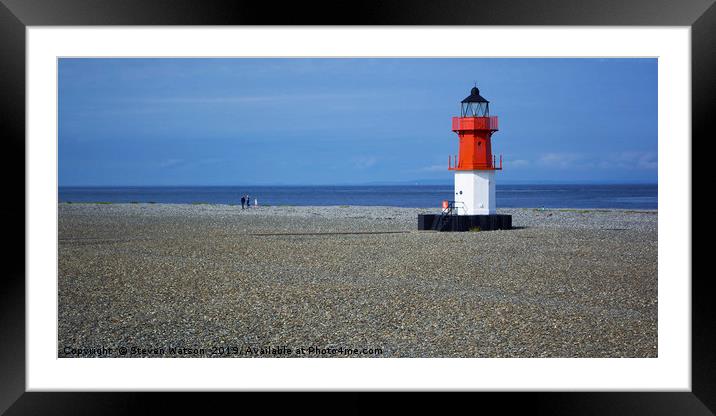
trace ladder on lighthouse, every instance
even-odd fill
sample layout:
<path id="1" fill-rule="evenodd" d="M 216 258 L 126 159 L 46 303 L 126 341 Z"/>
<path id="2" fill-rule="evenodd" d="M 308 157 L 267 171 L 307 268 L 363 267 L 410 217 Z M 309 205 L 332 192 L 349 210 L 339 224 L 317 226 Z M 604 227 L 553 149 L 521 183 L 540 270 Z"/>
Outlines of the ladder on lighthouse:
<path id="1" fill-rule="evenodd" d="M 450 218 L 457 215 L 456 201 L 447 201 L 446 199 L 443 203 L 443 207 L 442 211 L 440 215 L 433 223 L 431 229 L 437 231 L 442 231 L 445 226 Z"/>

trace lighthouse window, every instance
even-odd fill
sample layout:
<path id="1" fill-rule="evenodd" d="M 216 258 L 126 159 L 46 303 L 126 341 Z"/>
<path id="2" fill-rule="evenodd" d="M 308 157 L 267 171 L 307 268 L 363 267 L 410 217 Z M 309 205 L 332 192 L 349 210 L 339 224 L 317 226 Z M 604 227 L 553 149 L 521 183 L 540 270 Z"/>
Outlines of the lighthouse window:
<path id="1" fill-rule="evenodd" d="M 475 102 L 469 101 L 461 103 L 461 117 L 489 117 L 489 104 L 484 98 L 477 96 L 480 98 L 469 97 L 466 99 L 471 99 L 480 100 L 479 102 Z"/>
<path id="2" fill-rule="evenodd" d="M 471 91 L 470 96 L 466 97 L 461 103 L 461 117 L 489 117 L 489 101 L 482 97 L 478 88 L 475 86 Z"/>

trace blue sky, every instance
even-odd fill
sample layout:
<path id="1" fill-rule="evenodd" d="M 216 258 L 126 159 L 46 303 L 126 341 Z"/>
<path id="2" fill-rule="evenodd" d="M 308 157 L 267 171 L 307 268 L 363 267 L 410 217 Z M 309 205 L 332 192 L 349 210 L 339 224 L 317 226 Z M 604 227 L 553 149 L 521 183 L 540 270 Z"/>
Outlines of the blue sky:
<path id="1" fill-rule="evenodd" d="M 459 104 L 476 81 L 482 95 L 490 101 L 491 114 L 500 116 L 500 131 L 493 136 L 493 152 L 504 157 L 504 170 L 498 174 L 498 183 L 539 183 L 546 182 L 657 183 L 657 59 L 73 59 L 59 61 L 59 186 L 350 184 L 393 182 L 452 182 L 452 173 L 447 171 L 447 156 L 457 153 L 458 138 L 451 130 L 451 117 L 459 113 Z"/>

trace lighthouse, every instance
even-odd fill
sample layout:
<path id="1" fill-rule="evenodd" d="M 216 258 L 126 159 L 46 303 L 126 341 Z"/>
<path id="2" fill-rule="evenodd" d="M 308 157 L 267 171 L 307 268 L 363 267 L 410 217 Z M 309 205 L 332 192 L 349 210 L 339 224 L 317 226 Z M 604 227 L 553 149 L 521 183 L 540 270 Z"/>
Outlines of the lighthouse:
<path id="1" fill-rule="evenodd" d="M 487 215 L 496 214 L 495 195 L 495 172 L 502 169 L 502 160 L 500 156 L 500 166 L 496 165 L 496 158 L 492 153 L 491 139 L 493 134 L 498 131 L 498 116 L 490 116 L 489 107 L 489 101 L 480 95 L 480 90 L 476 86 L 471 89 L 470 95 L 461 102 L 460 117 L 452 117 L 452 131 L 456 133 L 459 139 L 459 151 L 457 157 L 448 159 L 448 169 L 455 171 L 454 188 L 455 192 L 454 203 L 458 215 Z"/>
<path id="2" fill-rule="evenodd" d="M 442 231 L 493 230 L 511 228 L 511 215 L 496 214 L 496 193 L 495 174 L 502 169 L 502 156 L 498 157 L 492 153 L 492 135 L 498 131 L 498 117 L 490 115 L 489 101 L 482 96 L 478 87 L 474 86 L 467 97 L 460 102 L 460 115 L 452 118 L 452 131 L 458 135 L 458 155 L 448 157 L 448 170 L 454 171 L 454 199 L 442 201 L 441 214 L 419 214 L 418 219 L 418 228 Z"/>

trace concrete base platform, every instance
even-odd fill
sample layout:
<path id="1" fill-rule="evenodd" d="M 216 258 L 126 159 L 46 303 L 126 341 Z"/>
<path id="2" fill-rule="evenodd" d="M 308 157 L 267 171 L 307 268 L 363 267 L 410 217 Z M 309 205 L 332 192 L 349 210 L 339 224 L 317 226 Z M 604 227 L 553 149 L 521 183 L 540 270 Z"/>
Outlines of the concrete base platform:
<path id="1" fill-rule="evenodd" d="M 472 229 L 483 231 L 505 229 L 512 229 L 512 216 L 503 214 L 481 215 L 450 215 L 445 217 L 443 221 L 440 221 L 440 214 L 418 214 L 418 230 L 456 231 L 469 231 Z"/>

